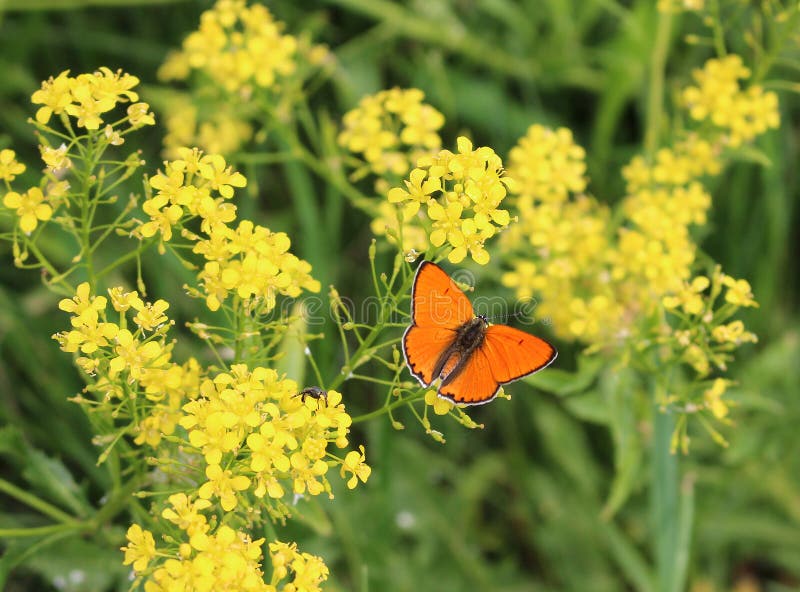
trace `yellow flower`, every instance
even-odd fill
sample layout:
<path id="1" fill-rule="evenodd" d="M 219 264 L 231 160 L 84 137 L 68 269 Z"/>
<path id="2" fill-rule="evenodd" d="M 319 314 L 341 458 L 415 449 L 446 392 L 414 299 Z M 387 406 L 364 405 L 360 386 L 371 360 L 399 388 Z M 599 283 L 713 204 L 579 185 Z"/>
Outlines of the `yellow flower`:
<path id="1" fill-rule="evenodd" d="M 26 168 L 25 165 L 16 161 L 16 152 L 10 149 L 2 149 L 0 152 L 0 180 L 4 180 L 10 182 L 14 180 L 16 176 L 24 172 Z"/>
<path id="2" fill-rule="evenodd" d="M 149 112 L 149 103 L 139 102 L 141 103 L 134 103 L 127 108 L 128 119 L 132 127 L 139 127 L 147 125 L 155 125 L 154 113 Z"/>
<path id="3" fill-rule="evenodd" d="M 705 308 L 705 302 L 701 294 L 710 286 L 710 279 L 704 276 L 698 276 L 693 279 L 691 283 L 685 283 L 681 291 L 674 295 L 665 296 L 662 301 L 663 305 L 668 309 L 675 309 L 680 306 L 686 314 L 693 315 L 697 315 L 703 312 Z"/>
<path id="4" fill-rule="evenodd" d="M 119 327 L 115 324 L 100 321 L 96 311 L 88 310 L 82 314 L 72 319 L 73 330 L 66 333 L 59 333 L 53 337 L 59 341 L 62 350 L 66 352 L 75 352 L 79 350 L 86 354 L 92 354 L 100 348 L 107 347 L 120 331 Z"/>
<path id="5" fill-rule="evenodd" d="M 217 154 L 207 155 L 202 157 L 199 164 L 198 171 L 201 177 L 209 181 L 209 184 L 212 189 L 218 191 L 222 197 L 228 199 L 232 197 L 234 192 L 232 187 L 245 187 L 247 182 L 245 177 L 239 172 L 233 171 L 232 167 L 228 167 L 223 157 Z"/>
<path id="6" fill-rule="evenodd" d="M 151 532 L 143 529 L 138 524 L 134 524 L 128 528 L 126 536 L 129 543 L 127 546 L 121 548 L 125 553 L 123 564 L 128 565 L 133 564 L 133 569 L 137 572 L 141 572 L 146 569 L 150 561 L 155 557 L 156 553 L 155 541 Z"/>
<path id="7" fill-rule="evenodd" d="M 285 543 L 276 541 L 269 544 L 269 550 L 273 571 L 271 583 L 274 587 L 287 578 L 291 578 L 291 582 L 285 585 L 282 590 L 294 590 L 298 592 L 321 592 L 320 584 L 328 579 L 329 571 L 321 558 L 307 553 L 299 553 L 296 543 Z"/>
<path id="8" fill-rule="evenodd" d="M 177 421 L 176 413 L 165 411 L 153 411 L 149 416 L 144 418 L 137 426 L 137 434 L 133 441 L 138 445 L 147 444 L 152 448 L 157 448 L 164 436 L 174 432 Z"/>
<path id="9" fill-rule="evenodd" d="M 32 103 L 45 105 L 39 108 L 35 116 L 36 120 L 42 124 L 47 124 L 53 114 L 60 115 L 72 101 L 71 88 L 73 80 L 69 75 L 68 70 L 61 73 L 55 78 L 51 77 L 46 81 L 42 82 L 41 89 L 34 92 L 31 98 Z"/>
<path id="10" fill-rule="evenodd" d="M 326 462 L 322 460 L 311 460 L 304 454 L 300 452 L 295 452 L 290 456 L 291 472 L 293 480 L 293 489 L 295 494 L 304 494 L 307 490 L 310 495 L 318 495 L 326 490 L 326 482 L 319 480 L 327 473 L 328 467 Z"/>
<path id="11" fill-rule="evenodd" d="M 204 533 L 208 531 L 209 526 L 205 517 L 199 512 L 212 506 L 211 502 L 205 499 L 198 499 L 193 501 L 184 493 L 177 493 L 169 496 L 169 502 L 171 507 L 165 508 L 162 512 L 161 516 L 176 525 L 190 536 L 200 533 Z"/>
<path id="12" fill-rule="evenodd" d="M 411 171 L 408 180 L 404 181 L 406 189 L 398 188 L 394 188 L 389 191 L 387 196 L 390 203 L 399 203 L 408 202 L 403 209 L 404 218 L 408 219 L 415 215 L 422 204 L 426 204 L 431 198 L 431 194 L 441 190 L 441 184 L 439 179 L 433 178 L 426 178 L 427 175 L 425 170 L 417 168 Z"/>
<path id="13" fill-rule="evenodd" d="M 436 390 L 427 390 L 425 396 L 425 401 L 426 405 L 432 406 L 433 410 L 436 415 L 446 415 L 456 406 L 450 401 L 438 396 Z"/>
<path id="14" fill-rule="evenodd" d="M 716 378 L 713 382 L 711 387 L 705 390 L 703 395 L 706 408 L 708 408 L 717 419 L 724 419 L 728 414 L 729 410 L 728 405 L 721 399 L 730 383 L 726 380 L 721 378 Z"/>
<path id="15" fill-rule="evenodd" d="M 81 74 L 72 85 L 71 92 L 73 101 L 64 108 L 65 112 L 77 119 L 77 125 L 88 130 L 98 130 L 103 122 L 102 114 L 113 109 L 116 103 L 114 98 L 107 96 L 99 100 L 93 93 L 93 82 L 91 77 Z"/>
<path id="16" fill-rule="evenodd" d="M 725 295 L 725 301 L 737 306 L 750 307 L 758 307 L 758 303 L 754 299 L 750 284 L 745 280 L 737 280 L 731 276 L 723 275 L 722 279 L 722 283 L 727 289 Z"/>
<path id="17" fill-rule="evenodd" d="M 755 343 L 758 341 L 757 336 L 751 332 L 746 331 L 743 323 L 740 319 L 730 323 L 717 326 L 712 331 L 712 336 L 714 340 L 720 343 L 731 343 L 738 345 L 748 342 Z"/>
<path id="18" fill-rule="evenodd" d="M 68 155 L 68 149 L 66 145 L 62 143 L 58 148 L 54 148 L 42 145 L 40 147 L 41 156 L 43 161 L 47 166 L 50 171 L 55 172 L 67 169 L 71 167 L 72 163 Z"/>
<path id="19" fill-rule="evenodd" d="M 86 310 L 92 310 L 96 312 L 100 312 L 104 311 L 107 305 L 107 299 L 102 296 L 91 297 L 91 287 L 88 282 L 84 282 L 76 287 L 76 294 L 73 298 L 60 300 L 58 306 L 61 310 L 71 313 L 79 318 Z"/>
<path id="20" fill-rule="evenodd" d="M 237 505 L 237 501 L 236 492 L 248 489 L 250 485 L 250 479 L 243 475 L 233 475 L 232 470 L 224 470 L 217 464 L 206 466 L 206 475 L 209 480 L 199 487 L 198 494 L 201 499 L 207 500 L 214 496 L 219 497 L 222 508 L 227 512 L 234 510 Z"/>
<path id="21" fill-rule="evenodd" d="M 53 212 L 52 207 L 46 202 L 46 198 L 39 187 L 33 187 L 23 194 L 11 191 L 6 194 L 3 199 L 3 203 L 7 208 L 15 210 L 19 220 L 20 229 L 26 234 L 29 234 L 35 230 L 39 221 L 48 221 L 52 216 Z"/>
<path id="22" fill-rule="evenodd" d="M 143 301 L 138 297 L 137 291 L 125 292 L 123 287 L 115 287 L 108 290 L 114 310 L 118 312 L 124 312 L 128 310 L 132 307 L 138 310 L 144 305 Z"/>
<path id="23" fill-rule="evenodd" d="M 371 473 L 371 468 L 366 463 L 365 451 L 364 446 L 359 446 L 359 451 L 351 451 L 347 454 L 341 467 L 341 475 L 343 479 L 346 473 L 352 473 L 351 477 L 347 482 L 347 487 L 352 490 L 358 484 L 359 478 L 362 482 L 366 482 Z"/>
<path id="24" fill-rule="evenodd" d="M 133 320 L 142 329 L 146 331 L 152 331 L 156 329 L 161 325 L 170 321 L 163 312 L 169 307 L 169 303 L 162 299 L 157 300 L 155 303 L 143 303 L 139 298 L 132 301 L 133 307 L 138 311 Z"/>
<path id="25" fill-rule="evenodd" d="M 115 337 L 117 344 L 114 350 L 116 356 L 109 361 L 109 376 L 113 378 L 125 369 L 132 380 L 138 380 L 142 375 L 144 370 L 151 367 L 156 367 L 164 362 L 164 349 L 158 341 L 151 341 L 142 343 L 135 339 L 132 333 L 126 329 L 120 329 Z"/>

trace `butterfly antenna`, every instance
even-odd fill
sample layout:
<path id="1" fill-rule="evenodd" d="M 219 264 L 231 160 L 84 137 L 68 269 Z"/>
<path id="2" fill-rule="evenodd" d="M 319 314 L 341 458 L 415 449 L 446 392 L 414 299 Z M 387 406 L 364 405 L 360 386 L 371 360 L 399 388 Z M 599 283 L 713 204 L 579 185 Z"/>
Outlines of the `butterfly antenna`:
<path id="1" fill-rule="evenodd" d="M 514 312 L 495 315 L 491 316 L 483 315 L 483 318 L 488 322 L 494 322 L 499 319 L 503 324 L 507 324 L 507 321 L 511 319 L 517 319 L 523 315 L 523 311 L 514 311 Z"/>

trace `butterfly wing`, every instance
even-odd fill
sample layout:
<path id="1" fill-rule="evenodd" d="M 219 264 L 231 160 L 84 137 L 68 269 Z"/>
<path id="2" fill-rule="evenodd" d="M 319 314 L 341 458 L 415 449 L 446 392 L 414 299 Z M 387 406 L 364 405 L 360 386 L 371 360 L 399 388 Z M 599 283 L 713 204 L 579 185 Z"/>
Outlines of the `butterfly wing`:
<path id="1" fill-rule="evenodd" d="M 506 325 L 492 325 L 487 328 L 484 340 L 480 347 L 488 358 L 494 378 L 501 384 L 510 382 L 541 370 L 551 363 L 557 356 L 557 350 L 546 341 L 533 335 Z"/>
<path id="2" fill-rule="evenodd" d="M 487 403 L 495 397 L 501 385 L 493 376 L 490 361 L 482 345 L 472 352 L 468 359 L 463 363 L 463 367 L 444 379 L 437 394 L 457 404 L 470 405 Z"/>
<path id="3" fill-rule="evenodd" d="M 423 261 L 417 270 L 412 291 L 412 305 L 411 309 L 413 324 L 422 327 L 431 327 L 456 329 L 461 325 L 474 318 L 474 310 L 468 298 L 444 270 L 437 265 L 429 261 Z"/>
<path id="4" fill-rule="evenodd" d="M 518 379 L 542 369 L 551 363 L 558 356 L 555 348 L 547 342 L 535 336 L 505 325 L 492 325 L 486 329 L 483 341 L 470 355 L 469 359 L 463 363 L 463 368 L 455 371 L 453 377 L 445 378 L 439 390 L 440 395 L 458 404 L 471 405 L 487 403 L 495 397 L 501 385 Z"/>
<path id="5" fill-rule="evenodd" d="M 424 386 L 428 386 L 435 380 L 434 373 L 435 367 L 443 352 L 449 348 L 455 339 L 456 333 L 454 329 L 424 326 L 411 325 L 406 331 L 403 337 L 403 350 L 407 364 L 411 372 L 420 382 Z"/>
<path id="6" fill-rule="evenodd" d="M 429 386 L 438 376 L 434 376 L 435 366 L 445 351 L 454 343 L 457 328 L 474 317 L 472 305 L 464 294 L 442 268 L 430 261 L 423 261 L 416 272 L 412 292 L 412 324 L 406 331 L 403 338 L 403 351 L 408 366 L 414 376 L 425 386 Z"/>

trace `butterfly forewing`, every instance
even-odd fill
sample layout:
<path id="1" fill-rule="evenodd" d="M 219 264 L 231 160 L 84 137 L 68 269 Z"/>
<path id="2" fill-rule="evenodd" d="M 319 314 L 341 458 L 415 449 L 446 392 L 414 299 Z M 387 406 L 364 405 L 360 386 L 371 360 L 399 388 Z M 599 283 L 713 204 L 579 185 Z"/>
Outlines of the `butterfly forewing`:
<path id="1" fill-rule="evenodd" d="M 469 300 L 448 275 L 439 266 L 425 260 L 419 267 L 416 274 L 412 294 L 412 312 L 413 324 L 423 327 L 434 327 L 455 329 L 474 318 L 473 308 Z"/>
<path id="2" fill-rule="evenodd" d="M 491 325 L 487 330 L 481 347 L 490 360 L 493 376 L 499 383 L 505 383 L 513 381 L 542 369 L 551 363 L 556 358 L 557 353 L 554 347 L 544 340 L 535 336 L 506 325 Z"/>

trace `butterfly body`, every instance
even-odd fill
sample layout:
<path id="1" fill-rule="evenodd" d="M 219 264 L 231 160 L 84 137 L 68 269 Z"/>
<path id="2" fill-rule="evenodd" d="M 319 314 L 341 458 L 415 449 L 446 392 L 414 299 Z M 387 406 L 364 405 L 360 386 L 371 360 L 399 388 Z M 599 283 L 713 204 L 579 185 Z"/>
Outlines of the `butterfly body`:
<path id="1" fill-rule="evenodd" d="M 542 369 L 552 362 L 557 354 L 555 348 L 542 339 L 505 325 L 490 325 L 484 315 L 475 315 L 472 305 L 461 290 L 442 269 L 432 262 L 423 261 L 417 271 L 412 292 L 412 323 L 403 336 L 403 350 L 408 367 L 421 384 L 427 387 L 440 380 L 438 395 L 457 403 L 468 405 L 486 403 L 494 398 L 502 385 Z"/>
<path id="2" fill-rule="evenodd" d="M 457 377 L 458 373 L 463 370 L 472 353 L 483 343 L 488 325 L 485 316 L 479 316 L 463 324 L 457 329 L 453 342 L 440 356 L 434 368 L 433 375 L 445 381 L 452 380 Z"/>

